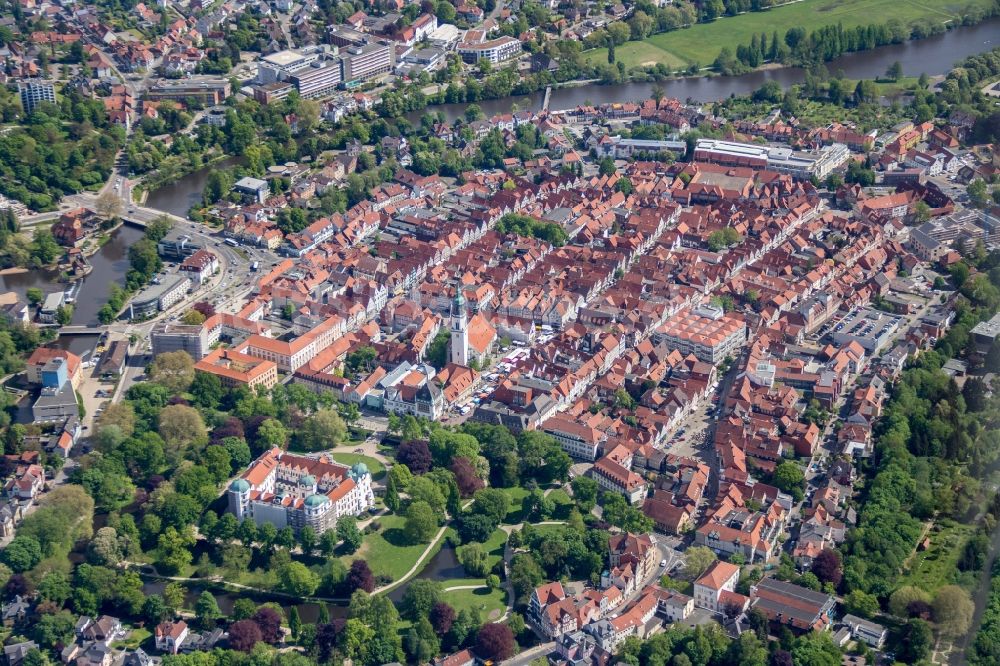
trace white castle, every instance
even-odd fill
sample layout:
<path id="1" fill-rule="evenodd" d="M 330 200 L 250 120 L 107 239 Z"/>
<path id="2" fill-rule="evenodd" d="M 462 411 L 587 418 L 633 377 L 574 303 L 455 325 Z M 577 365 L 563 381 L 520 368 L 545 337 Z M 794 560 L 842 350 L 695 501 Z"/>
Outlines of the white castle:
<path id="1" fill-rule="evenodd" d="M 279 448 L 274 448 L 260 456 L 239 479 L 233 482 L 228 489 L 228 510 L 240 520 L 249 517 L 258 525 L 269 523 L 280 529 L 287 526 L 298 532 L 303 526 L 310 526 L 318 534 L 334 528 L 338 519 L 345 515 L 358 515 L 375 505 L 371 482 L 371 475 L 366 465 L 360 462 L 350 467 L 338 464 L 326 456 L 310 457 L 288 453 Z"/>

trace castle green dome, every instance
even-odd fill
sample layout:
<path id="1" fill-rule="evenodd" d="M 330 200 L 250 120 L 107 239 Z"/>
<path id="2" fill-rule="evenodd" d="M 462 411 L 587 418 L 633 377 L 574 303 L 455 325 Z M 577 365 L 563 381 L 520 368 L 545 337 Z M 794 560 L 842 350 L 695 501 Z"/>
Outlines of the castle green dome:
<path id="1" fill-rule="evenodd" d="M 234 481 L 230 486 L 230 490 L 239 493 L 244 493 L 250 490 L 251 486 L 250 486 L 249 482 L 241 478 Z"/>
<path id="2" fill-rule="evenodd" d="M 304 501 L 304 505 L 309 508 L 313 508 L 318 507 L 324 504 L 329 501 L 329 498 L 323 495 L 314 494 L 307 497 Z"/>

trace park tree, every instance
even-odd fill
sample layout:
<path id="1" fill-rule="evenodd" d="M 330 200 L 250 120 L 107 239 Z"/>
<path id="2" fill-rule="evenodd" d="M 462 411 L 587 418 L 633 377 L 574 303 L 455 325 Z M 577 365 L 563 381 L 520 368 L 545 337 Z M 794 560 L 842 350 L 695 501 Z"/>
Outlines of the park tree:
<path id="1" fill-rule="evenodd" d="M 283 566 L 279 572 L 279 582 L 284 591 L 295 596 L 304 597 L 313 596 L 320 582 L 319 577 L 301 562 L 293 561 Z"/>
<path id="2" fill-rule="evenodd" d="M 156 625 L 169 619 L 171 615 L 171 611 L 167 606 L 162 596 L 157 594 L 154 594 L 147 597 L 143 603 L 142 610 L 142 614 L 146 621 L 154 625 Z"/>
<path id="3" fill-rule="evenodd" d="M 975 607 L 970 595 L 965 589 L 956 585 L 947 585 L 938 589 L 932 604 L 934 621 L 943 635 L 954 638 L 966 634 L 971 627 Z"/>
<path id="4" fill-rule="evenodd" d="M 903 627 L 899 653 L 897 653 L 897 659 L 903 662 L 912 664 L 921 663 L 930 655 L 934 641 L 933 634 L 929 624 L 921 619 L 915 618 L 908 621 Z"/>
<path id="5" fill-rule="evenodd" d="M 127 438 L 132 436 L 134 432 L 136 424 L 136 415 L 130 402 L 121 402 L 109 405 L 100 416 L 98 422 L 98 432 L 109 427 L 117 427 L 122 438 Z"/>
<path id="6" fill-rule="evenodd" d="M 414 475 L 421 475 L 430 470 L 432 463 L 432 455 L 427 440 L 416 439 L 404 442 L 400 446 L 397 452 L 397 461 L 405 465 Z"/>
<path id="7" fill-rule="evenodd" d="M 792 495 L 795 502 L 800 502 L 804 496 L 805 477 L 801 468 L 797 463 L 790 461 L 782 461 L 776 468 L 773 474 L 773 481 L 774 485 L 784 492 Z"/>
<path id="8" fill-rule="evenodd" d="M 811 569 L 812 573 L 823 583 L 830 583 L 835 588 L 839 585 L 842 577 L 841 560 L 839 554 L 835 551 L 831 549 L 822 549 L 814 559 Z"/>
<path id="9" fill-rule="evenodd" d="M 714 552 L 708 548 L 703 546 L 695 546 L 685 550 L 685 561 L 684 570 L 685 576 L 693 580 L 700 576 L 714 563 L 717 558 Z"/>
<path id="10" fill-rule="evenodd" d="M 471 511 L 477 514 L 483 515 L 491 519 L 496 524 L 502 523 L 510 509 L 510 496 L 499 489 L 487 488 L 483 488 L 475 493 Z"/>
<path id="11" fill-rule="evenodd" d="M 400 508 L 401 503 L 394 474 L 389 473 L 386 485 L 386 491 L 383 500 L 385 505 L 388 510 L 394 513 L 398 513 Z"/>
<path id="12" fill-rule="evenodd" d="M 469 458 L 459 456 L 453 458 L 449 469 L 454 475 L 460 493 L 462 497 L 468 497 L 484 487 L 484 481 L 478 476 L 477 471 L 473 463 Z"/>
<path id="13" fill-rule="evenodd" d="M 877 615 L 880 609 L 878 599 L 873 595 L 860 590 L 852 590 L 849 594 L 844 597 L 844 605 L 848 612 L 866 618 L 871 618 Z"/>
<path id="14" fill-rule="evenodd" d="M 208 409 L 216 409 L 219 405 L 225 393 L 220 378 L 215 374 L 203 372 L 196 372 L 195 376 L 190 386 L 190 392 L 197 406 Z"/>
<path id="15" fill-rule="evenodd" d="M 100 216 L 106 220 L 111 220 L 116 218 L 121 214 L 123 206 L 122 200 L 112 188 L 108 188 L 98 195 L 95 201 L 95 212 Z"/>
<path id="16" fill-rule="evenodd" d="M 183 528 L 179 530 L 173 526 L 168 526 L 158 537 L 156 559 L 158 568 L 169 574 L 177 574 L 186 566 L 190 564 L 192 560 L 191 548 L 196 541 L 190 527 Z"/>
<path id="17" fill-rule="evenodd" d="M 442 601 L 438 601 L 432 607 L 429 614 L 429 619 L 434 629 L 439 635 L 444 636 L 448 634 L 456 618 L 456 614 L 452 606 Z"/>
<path id="18" fill-rule="evenodd" d="M 352 593 L 357 590 L 362 590 L 370 594 L 374 589 L 374 577 L 367 563 L 363 560 L 356 560 L 352 562 L 345 581 L 348 593 Z"/>
<path id="19" fill-rule="evenodd" d="M 924 604 L 930 604 L 931 600 L 930 594 L 922 588 L 907 585 L 899 588 L 892 593 L 889 598 L 888 605 L 889 611 L 894 615 L 901 618 L 906 618 L 910 616 L 910 607 L 915 601 Z"/>
<path id="20" fill-rule="evenodd" d="M 42 551 L 39 542 L 30 536 L 19 535 L 14 538 L 0 554 L 0 558 L 14 573 L 21 573 L 34 567 L 42 558 Z"/>
<path id="21" fill-rule="evenodd" d="M 437 515 L 430 505 L 424 501 L 416 501 L 409 506 L 406 513 L 406 521 L 404 527 L 404 532 L 411 543 L 428 543 L 434 535 L 438 525 Z"/>
<path id="22" fill-rule="evenodd" d="M 486 575 L 488 571 L 488 554 L 480 543 L 474 542 L 457 548 L 457 555 L 460 562 L 468 575 L 472 577 L 482 577 Z"/>
<path id="23" fill-rule="evenodd" d="M 346 426 L 337 411 L 332 409 L 320 409 L 304 420 L 295 433 L 295 442 L 302 449 L 308 451 L 316 451 L 330 448 L 345 440 L 347 432 Z"/>
<path id="24" fill-rule="evenodd" d="M 206 427 L 199 412 L 190 406 L 178 404 L 165 407 L 161 410 L 158 421 L 158 432 L 169 448 L 168 453 L 175 459 L 180 458 L 187 449 L 204 445 L 208 439 Z"/>
<path id="25" fill-rule="evenodd" d="M 110 527 L 104 527 L 99 529 L 89 544 L 87 550 L 88 560 L 94 564 L 104 566 L 117 566 L 122 557 L 122 545 L 115 529 Z"/>
<path id="26" fill-rule="evenodd" d="M 494 623 L 487 623 L 480 628 L 476 638 L 475 654 L 481 658 L 499 662 L 510 658 L 513 654 L 516 646 L 512 630 L 506 624 Z"/>
<path id="27" fill-rule="evenodd" d="M 596 505 L 599 489 L 597 482 L 592 478 L 584 476 L 577 476 L 572 480 L 571 485 L 574 500 L 576 501 L 582 511 L 589 513 Z"/>
<path id="28" fill-rule="evenodd" d="M 276 419 L 272 418 L 268 418 L 261 423 L 257 429 L 256 434 L 257 451 L 261 451 L 273 448 L 284 448 L 288 440 L 288 432 L 284 425 Z"/>
<path id="29" fill-rule="evenodd" d="M 280 611 L 275 608 L 273 604 L 260 606 L 252 618 L 252 619 L 260 628 L 263 641 L 270 644 L 278 643 L 283 634 L 281 629 L 282 617 Z"/>
<path id="30" fill-rule="evenodd" d="M 466 513 L 459 517 L 458 532 L 463 542 L 486 542 L 499 524 L 493 517 L 487 515 Z"/>
<path id="31" fill-rule="evenodd" d="M 262 636 L 260 628 L 257 623 L 250 619 L 243 619 L 231 624 L 228 631 L 229 637 L 229 643 L 231 648 L 240 652 L 249 653 L 256 644 L 262 641 Z"/>
<path id="32" fill-rule="evenodd" d="M 985 208 L 989 202 L 988 189 L 984 180 L 980 178 L 976 178 L 970 182 L 966 189 L 966 192 L 972 205 L 978 208 Z"/>
<path id="33" fill-rule="evenodd" d="M 414 621 L 422 617 L 427 617 L 435 605 L 439 602 L 441 594 L 441 584 L 434 580 L 417 578 L 408 586 L 402 600 L 401 607 L 401 613 L 403 617 Z"/>
<path id="34" fill-rule="evenodd" d="M 223 616 L 214 595 L 210 592 L 206 590 L 200 594 L 195 604 L 195 614 L 200 626 L 207 629 L 214 627 L 216 621 Z"/>
<path id="35" fill-rule="evenodd" d="M 874 102 L 878 97 L 878 89 L 873 81 L 863 79 L 858 82 L 855 89 L 855 99 L 858 104 Z"/>
<path id="36" fill-rule="evenodd" d="M 352 516 L 343 516 L 337 521 L 336 532 L 337 537 L 343 542 L 345 551 L 349 554 L 356 552 L 361 545 L 362 541 L 362 535 L 357 526 L 357 520 Z"/>
<path id="37" fill-rule="evenodd" d="M 174 352 L 167 352 L 157 355 L 150 367 L 149 374 L 151 380 L 162 385 L 175 394 L 183 393 L 188 390 L 195 378 L 194 361 L 186 351 L 179 350 Z"/>

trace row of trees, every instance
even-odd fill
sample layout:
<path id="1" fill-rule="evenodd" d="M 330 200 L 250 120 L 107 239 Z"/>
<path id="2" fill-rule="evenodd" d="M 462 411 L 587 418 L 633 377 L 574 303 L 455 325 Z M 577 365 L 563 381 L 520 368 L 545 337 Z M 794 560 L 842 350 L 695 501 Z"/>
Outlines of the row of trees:
<path id="1" fill-rule="evenodd" d="M 879 599 L 887 601 L 891 611 L 904 617 L 933 616 L 942 634 L 962 635 L 971 624 L 971 601 L 963 589 L 947 584 L 972 579 L 985 562 L 982 535 L 975 535 L 966 546 L 957 571 L 949 572 L 934 600 L 934 612 L 928 612 L 930 599 L 923 591 L 913 592 L 895 585 L 904 562 L 911 554 L 924 529 L 921 522 L 934 516 L 968 520 L 981 498 L 980 482 L 973 475 L 997 458 L 1000 436 L 989 424 L 996 408 L 982 381 L 972 376 L 961 390 L 941 368 L 947 358 L 973 352 L 968 332 L 975 323 L 992 315 L 1000 305 L 1000 292 L 991 281 L 992 271 L 1000 262 L 1000 254 L 986 255 L 983 251 L 969 259 L 983 271 L 971 278 L 959 273 L 958 280 L 962 295 L 956 304 L 957 321 L 934 351 L 925 352 L 900 378 L 876 428 L 874 474 L 859 513 L 857 528 L 851 531 L 844 546 L 843 586 L 859 599 L 868 594 L 877 611 Z M 908 625 L 908 631 L 924 631 Z M 1000 284 L 1000 270 L 995 276 Z"/>

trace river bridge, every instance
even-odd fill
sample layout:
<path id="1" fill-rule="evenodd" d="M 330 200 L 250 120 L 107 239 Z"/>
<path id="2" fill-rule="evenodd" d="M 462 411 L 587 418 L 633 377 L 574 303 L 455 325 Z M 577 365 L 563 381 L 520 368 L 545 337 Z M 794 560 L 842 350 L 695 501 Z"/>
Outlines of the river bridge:
<path id="1" fill-rule="evenodd" d="M 106 332 L 106 327 L 94 327 L 82 325 L 71 325 L 69 326 L 62 326 L 58 328 L 60 336 L 66 335 L 70 336 L 83 335 L 100 335 Z"/>

